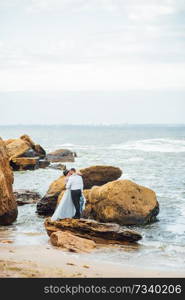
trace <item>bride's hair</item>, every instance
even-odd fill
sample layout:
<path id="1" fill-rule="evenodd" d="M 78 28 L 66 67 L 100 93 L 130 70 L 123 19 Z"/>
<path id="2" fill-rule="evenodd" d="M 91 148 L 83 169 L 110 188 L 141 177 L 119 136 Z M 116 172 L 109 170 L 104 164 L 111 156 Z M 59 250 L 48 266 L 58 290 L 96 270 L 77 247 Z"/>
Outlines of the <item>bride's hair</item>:
<path id="1" fill-rule="evenodd" d="M 66 169 L 66 170 L 63 171 L 63 175 L 66 176 L 67 176 L 69 172 L 70 171 Z"/>

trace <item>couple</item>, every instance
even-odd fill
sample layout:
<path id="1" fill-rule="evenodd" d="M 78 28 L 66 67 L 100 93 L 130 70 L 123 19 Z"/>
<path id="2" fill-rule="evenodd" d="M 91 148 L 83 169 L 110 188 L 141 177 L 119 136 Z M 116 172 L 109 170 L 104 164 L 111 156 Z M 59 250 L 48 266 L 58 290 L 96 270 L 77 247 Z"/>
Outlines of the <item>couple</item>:
<path id="1" fill-rule="evenodd" d="M 66 190 L 61 200 L 52 217 L 51 218 L 52 221 L 55 221 L 59 219 L 72 218 L 79 219 L 81 215 L 82 210 L 85 208 L 85 199 L 82 192 L 83 192 L 83 180 L 80 172 L 76 172 L 76 171 L 73 167 L 72 169 L 64 171 L 64 175 L 66 178 Z"/>

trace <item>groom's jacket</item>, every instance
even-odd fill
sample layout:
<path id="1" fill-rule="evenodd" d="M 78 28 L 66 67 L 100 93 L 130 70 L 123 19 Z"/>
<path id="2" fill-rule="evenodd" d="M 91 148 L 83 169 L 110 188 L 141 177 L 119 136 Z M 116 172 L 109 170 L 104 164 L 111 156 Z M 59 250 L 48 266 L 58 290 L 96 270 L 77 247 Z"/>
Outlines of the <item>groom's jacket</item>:
<path id="1" fill-rule="evenodd" d="M 66 185 L 66 188 L 72 190 L 83 190 L 83 180 L 81 176 L 76 174 L 74 174 L 70 176 Z"/>

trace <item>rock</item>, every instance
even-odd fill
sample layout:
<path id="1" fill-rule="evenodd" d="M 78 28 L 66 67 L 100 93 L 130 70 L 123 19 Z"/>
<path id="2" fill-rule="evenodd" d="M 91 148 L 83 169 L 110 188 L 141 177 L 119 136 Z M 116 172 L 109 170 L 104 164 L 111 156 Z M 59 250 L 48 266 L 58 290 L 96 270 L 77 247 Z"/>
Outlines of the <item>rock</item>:
<path id="1" fill-rule="evenodd" d="M 34 191 L 33 191 L 21 189 L 19 190 L 15 190 L 14 193 L 15 198 L 18 205 L 30 204 L 37 203 L 41 198 L 41 196 L 38 192 Z"/>
<path id="2" fill-rule="evenodd" d="M 22 155 L 27 151 L 30 149 L 30 145 L 21 139 L 19 138 L 20 139 L 15 139 L 10 142 L 10 140 L 6 141 L 5 142 L 7 149 L 10 161 L 11 161 L 12 158 L 20 157 Z"/>
<path id="3" fill-rule="evenodd" d="M 12 183 L 13 185 L 13 174 L 9 164 L 9 158 L 7 149 L 4 142 L 0 137 L 0 225 L 8 225 L 12 223 L 16 220 L 18 212 L 15 198 L 13 194 Z"/>
<path id="4" fill-rule="evenodd" d="M 38 168 L 39 168 L 39 157 L 21 157 L 17 158 L 12 158 L 10 162 L 10 164 L 14 171 L 29 170 L 34 170 Z"/>
<path id="5" fill-rule="evenodd" d="M 127 229 L 123 229 L 120 225 L 111 223 L 100 223 L 96 221 L 92 220 L 78 219 L 65 219 L 58 221 L 52 221 L 48 217 L 45 221 L 45 227 L 49 236 L 54 232 L 69 232 L 76 236 L 89 239 L 94 241 L 97 243 L 105 244 L 109 243 L 116 244 L 121 244 L 127 242 L 137 242 L 142 238 L 140 234 L 135 231 Z"/>
<path id="6" fill-rule="evenodd" d="M 39 162 L 39 168 L 45 168 L 49 166 L 50 164 L 50 162 L 48 160 L 44 159 L 40 159 Z"/>
<path id="7" fill-rule="evenodd" d="M 60 170 L 66 170 L 66 165 L 62 164 L 58 163 L 60 164 L 51 163 L 53 164 L 50 164 L 50 168 Z"/>
<path id="8" fill-rule="evenodd" d="M 47 155 L 47 159 L 51 162 L 74 162 L 75 160 L 75 154 L 71 151 L 67 149 L 60 149 L 58 150 L 57 150 L 48 154 Z"/>
<path id="9" fill-rule="evenodd" d="M 48 216 L 53 214 L 57 204 L 57 200 L 60 194 L 64 189 L 65 191 L 65 176 L 61 176 L 51 184 L 46 194 L 37 204 L 37 213 L 41 215 L 48 215 Z"/>
<path id="10" fill-rule="evenodd" d="M 37 154 L 38 154 L 41 159 L 45 158 L 46 156 L 46 151 L 38 144 L 37 144 L 33 146 L 33 148 Z"/>
<path id="11" fill-rule="evenodd" d="M 92 208 L 88 216 L 89 217 L 102 222 L 115 222 L 122 225 L 137 225 L 146 224 L 150 222 L 155 221 L 157 216 L 159 212 L 159 204 L 157 200 L 155 192 L 148 188 L 139 185 L 131 181 L 127 180 L 118 180 L 106 184 L 100 187 L 93 187 L 90 191 L 88 197 L 88 205 Z"/>
<path id="12" fill-rule="evenodd" d="M 96 247 L 96 243 L 95 242 L 88 239 L 83 238 L 76 236 L 73 234 L 69 232 L 56 231 L 58 232 L 53 232 L 50 237 L 51 243 L 55 246 L 64 248 L 68 250 L 69 251 L 78 253 L 85 252 L 89 252 L 94 248 Z"/>
<path id="13" fill-rule="evenodd" d="M 49 162 L 43 161 L 41 160 L 45 158 L 46 154 L 45 150 L 39 145 L 34 143 L 28 135 L 22 135 L 20 138 L 16 139 L 12 139 L 5 141 L 7 148 L 11 167 L 16 171 L 21 170 L 32 170 L 36 169 L 40 167 L 45 167 L 49 165 Z"/>
<path id="14" fill-rule="evenodd" d="M 91 167 L 79 170 L 82 174 L 83 179 L 84 183 L 84 189 L 90 189 L 94 186 L 96 185 L 99 186 L 106 184 L 108 182 L 116 180 L 121 177 L 122 173 L 121 169 L 115 167 L 109 166 L 91 166 Z"/>

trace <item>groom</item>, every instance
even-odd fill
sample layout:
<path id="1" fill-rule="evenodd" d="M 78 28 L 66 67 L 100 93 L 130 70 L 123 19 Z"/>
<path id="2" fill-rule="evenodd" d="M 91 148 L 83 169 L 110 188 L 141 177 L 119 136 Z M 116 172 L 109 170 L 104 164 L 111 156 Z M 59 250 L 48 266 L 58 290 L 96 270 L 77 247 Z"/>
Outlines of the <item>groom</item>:
<path id="1" fill-rule="evenodd" d="M 82 195 L 83 187 L 83 183 L 82 176 L 81 176 L 76 173 L 76 169 L 72 168 L 70 171 L 71 176 L 69 178 L 67 183 L 66 188 L 71 190 L 71 194 L 72 200 L 76 210 L 76 213 L 74 217 L 72 218 L 79 219 L 80 217 L 80 199 Z"/>

